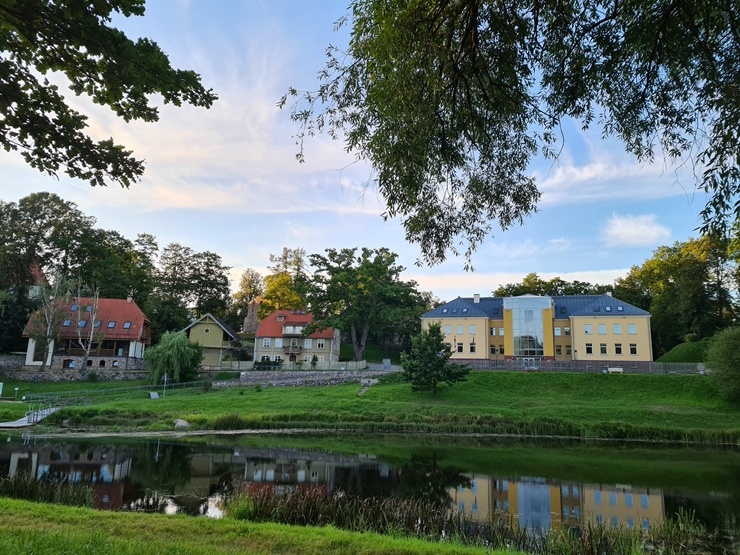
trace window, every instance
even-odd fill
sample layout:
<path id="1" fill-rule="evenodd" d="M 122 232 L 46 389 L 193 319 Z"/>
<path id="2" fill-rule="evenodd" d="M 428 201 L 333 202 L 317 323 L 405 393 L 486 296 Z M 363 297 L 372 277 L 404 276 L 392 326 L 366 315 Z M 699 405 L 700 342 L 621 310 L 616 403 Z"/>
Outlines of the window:
<path id="1" fill-rule="evenodd" d="M 565 336 L 569 336 L 571 335 L 570 331 L 571 333 L 570 327 L 565 327 L 564 330 L 564 334 Z"/>
<path id="2" fill-rule="evenodd" d="M 475 342 L 471 342 L 469 346 L 470 350 L 469 352 L 471 353 L 475 353 L 476 351 L 476 346 Z"/>
<path id="3" fill-rule="evenodd" d="M 325 340 L 323 339 L 317 339 L 317 342 L 316 349 L 324 349 L 325 347 Z"/>
<path id="4" fill-rule="evenodd" d="M 637 344 L 631 343 L 630 346 L 630 354 L 633 355 L 637 355 Z"/>
<path id="5" fill-rule="evenodd" d="M 642 494 L 641 497 L 641 508 L 645 509 L 649 508 L 649 499 L 647 494 Z"/>
<path id="6" fill-rule="evenodd" d="M 497 315 L 499 312 L 498 308 L 494 308 L 493 310 L 493 314 Z"/>
<path id="7" fill-rule="evenodd" d="M 636 333 L 636 325 L 634 324 L 628 324 L 628 334 L 631 335 L 635 335 Z"/>
<path id="8" fill-rule="evenodd" d="M 444 333 L 447 335 L 451 334 L 451 326 L 449 325 L 445 325 L 444 329 Z"/>
<path id="9" fill-rule="evenodd" d="M 87 322 L 87 320 L 80 320 L 78 323 L 78 327 L 82 328 L 86 326 Z"/>
<path id="10" fill-rule="evenodd" d="M 276 362 L 282 362 L 282 356 L 280 355 L 275 355 L 274 360 Z"/>
<path id="11" fill-rule="evenodd" d="M 284 327 L 284 333 L 288 334 L 292 334 L 294 333 L 294 329 L 292 325 L 288 325 Z"/>
<path id="12" fill-rule="evenodd" d="M 304 348 L 307 349 L 312 349 L 312 345 L 313 343 L 311 338 L 305 338 L 304 341 Z"/>
<path id="13" fill-rule="evenodd" d="M 275 348 L 282 348 L 283 346 L 283 342 L 282 338 L 276 338 L 275 341 Z"/>
<path id="14" fill-rule="evenodd" d="M 496 346 L 494 345 L 490 345 L 490 353 L 491 355 L 495 355 L 496 353 Z"/>
<path id="15" fill-rule="evenodd" d="M 499 345 L 499 354 L 504 355 L 504 345 Z"/>
<path id="16" fill-rule="evenodd" d="M 116 321 L 109 321 L 107 327 L 110 329 L 115 327 L 116 323 Z"/>
<path id="17" fill-rule="evenodd" d="M 270 348 L 271 344 L 271 342 L 270 338 L 263 338 L 263 348 Z"/>
<path id="18" fill-rule="evenodd" d="M 504 335 L 504 329 L 503 327 L 499 327 L 498 330 L 498 335 L 503 337 Z"/>
<path id="19" fill-rule="evenodd" d="M 563 484 L 562 486 L 561 484 L 561 492 L 562 496 L 569 496 L 569 487 L 567 484 Z"/>
<path id="20" fill-rule="evenodd" d="M 462 313 L 467 313 L 468 311 L 468 309 L 466 308 L 462 308 Z"/>
<path id="21" fill-rule="evenodd" d="M 497 328 L 494 327 L 490 328 L 490 334 L 491 336 L 495 336 L 496 334 L 496 329 Z"/>
<path id="22" fill-rule="evenodd" d="M 307 356 L 309 355 L 304 355 L 303 358 L 303 362 L 309 362 L 311 357 Z"/>
<path id="23" fill-rule="evenodd" d="M 592 334 L 592 325 L 590 324 L 584 324 L 584 334 L 588 335 Z"/>
<path id="24" fill-rule="evenodd" d="M 563 516 L 568 517 L 570 516 L 570 508 L 568 505 L 564 505 L 563 508 Z"/>
<path id="25" fill-rule="evenodd" d="M 78 305 L 76 304 L 72 304 L 70 307 L 70 311 L 74 312 L 77 311 L 78 307 Z"/>
<path id="26" fill-rule="evenodd" d="M 261 361 L 263 362 L 267 362 L 270 361 L 270 357 L 268 355 L 264 355 L 261 357 Z"/>
<path id="27" fill-rule="evenodd" d="M 457 325 L 456 332 L 456 333 L 461 334 L 463 333 L 463 325 Z"/>
<path id="28" fill-rule="evenodd" d="M 600 312 L 600 308 L 599 306 L 595 306 L 593 311 L 596 312 Z"/>
<path id="29" fill-rule="evenodd" d="M 622 312 L 624 310 L 623 307 L 624 306 L 618 306 L 617 308 L 617 312 L 618 311 Z"/>
<path id="30" fill-rule="evenodd" d="M 209 334 L 210 332 L 210 328 L 205 328 L 204 331 L 205 334 Z"/>
<path id="31" fill-rule="evenodd" d="M 621 324 L 613 324 L 613 334 L 616 335 L 621 335 Z"/>
<path id="32" fill-rule="evenodd" d="M 555 327 L 554 330 L 554 335 L 557 337 L 561 336 L 562 328 L 560 327 Z"/>
<path id="33" fill-rule="evenodd" d="M 618 520 L 617 516 L 613 515 L 612 515 L 610 519 L 610 523 L 612 527 L 617 527 L 619 523 Z"/>
<path id="34" fill-rule="evenodd" d="M 562 345 L 556 345 L 555 348 L 555 355 L 558 356 L 562 356 Z"/>
<path id="35" fill-rule="evenodd" d="M 125 321 L 123 325 L 123 329 L 130 329 L 132 324 L 130 321 Z"/>
<path id="36" fill-rule="evenodd" d="M 585 346 L 586 350 L 586 354 L 593 354 L 593 350 L 592 343 L 586 343 Z"/>
<path id="37" fill-rule="evenodd" d="M 605 335 L 606 333 L 606 324 L 600 324 L 599 323 L 598 328 L 599 335 Z"/>
<path id="38" fill-rule="evenodd" d="M 87 312 L 92 312 L 92 308 L 94 308 L 90 305 L 85 308 L 86 313 Z"/>
<path id="39" fill-rule="evenodd" d="M 94 326 L 96 328 L 100 328 L 102 324 L 103 323 L 99 320 L 96 320 Z"/>
<path id="40" fill-rule="evenodd" d="M 602 501 L 601 491 L 595 491 L 594 494 L 594 503 L 597 505 L 601 505 Z"/>
<path id="41" fill-rule="evenodd" d="M 615 492 L 610 492 L 609 495 L 609 502 L 610 506 L 616 506 L 617 504 L 617 493 Z"/>
<path id="42" fill-rule="evenodd" d="M 324 362 L 324 357 L 323 355 L 319 355 L 317 358 L 317 362 L 322 363 Z"/>
<path id="43" fill-rule="evenodd" d="M 69 327 L 71 325 L 72 321 L 70 319 L 66 319 L 65 321 L 64 319 L 63 326 L 65 327 Z"/>
<path id="44" fill-rule="evenodd" d="M 445 345 L 446 348 L 448 352 L 451 351 L 451 347 L 452 348 L 451 344 L 446 342 Z"/>
<path id="45" fill-rule="evenodd" d="M 620 343 L 616 343 L 615 346 L 615 355 L 622 355 L 622 344 Z"/>
<path id="46" fill-rule="evenodd" d="M 277 315 L 277 321 L 284 321 L 285 319 L 285 315 L 280 314 L 282 315 Z"/>
<path id="47" fill-rule="evenodd" d="M 565 355 L 568 356 L 572 356 L 572 346 L 570 345 L 566 345 L 565 348 Z"/>
<path id="48" fill-rule="evenodd" d="M 302 327 L 304 326 L 295 326 L 295 333 L 298 334 L 302 333 L 304 328 Z"/>
<path id="49" fill-rule="evenodd" d="M 443 308 L 442 311 L 442 313 L 447 313 L 448 311 L 448 309 L 447 308 Z"/>
<path id="50" fill-rule="evenodd" d="M 476 333 L 476 325 L 472 324 L 473 325 L 469 325 L 469 334 L 471 335 L 475 335 Z"/>
<path id="51" fill-rule="evenodd" d="M 630 507 L 630 509 L 633 505 L 633 498 L 631 493 L 625 493 L 625 503 L 626 507 Z"/>
<path id="52" fill-rule="evenodd" d="M 457 345 L 457 352 L 459 353 L 463 353 L 463 344 L 462 342 L 458 342 Z"/>
<path id="53" fill-rule="evenodd" d="M 458 308 L 457 310 L 457 308 L 453 308 L 452 311 L 452 313 L 457 313 Z"/>
<path id="54" fill-rule="evenodd" d="M 647 518 L 643 518 L 642 521 L 642 528 L 645 530 L 649 529 L 649 521 Z"/>
<path id="55" fill-rule="evenodd" d="M 579 487 L 576 485 L 574 485 L 572 489 L 572 496 L 575 498 L 579 498 Z"/>
<path id="56" fill-rule="evenodd" d="M 606 306 L 605 309 L 606 312 L 610 312 L 612 311 L 612 307 L 610 306 Z"/>
<path id="57" fill-rule="evenodd" d="M 606 355 L 607 353 L 607 344 L 605 343 L 600 343 L 600 354 L 602 355 Z"/>

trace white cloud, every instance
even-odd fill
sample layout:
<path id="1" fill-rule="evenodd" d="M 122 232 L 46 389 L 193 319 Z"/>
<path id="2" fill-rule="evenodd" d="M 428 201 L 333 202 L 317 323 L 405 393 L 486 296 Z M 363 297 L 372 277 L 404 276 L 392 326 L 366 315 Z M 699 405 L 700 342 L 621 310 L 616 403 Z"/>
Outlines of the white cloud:
<path id="1" fill-rule="evenodd" d="M 622 247 L 626 248 L 637 247 L 647 247 L 654 246 L 670 238 L 671 232 L 669 228 L 658 223 L 656 214 L 632 215 L 620 215 L 615 213 L 606 223 L 602 231 L 602 239 L 607 247 Z"/>

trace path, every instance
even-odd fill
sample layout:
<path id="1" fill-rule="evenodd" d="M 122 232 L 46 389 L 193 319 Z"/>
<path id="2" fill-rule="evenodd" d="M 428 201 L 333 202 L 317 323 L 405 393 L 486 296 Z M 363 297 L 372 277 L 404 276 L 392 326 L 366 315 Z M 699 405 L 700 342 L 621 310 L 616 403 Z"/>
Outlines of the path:
<path id="1" fill-rule="evenodd" d="M 22 418 L 18 420 L 9 422 L 0 422 L 0 429 L 19 428 L 30 426 L 38 422 L 61 408 L 59 407 L 50 407 L 40 410 L 30 411 Z"/>

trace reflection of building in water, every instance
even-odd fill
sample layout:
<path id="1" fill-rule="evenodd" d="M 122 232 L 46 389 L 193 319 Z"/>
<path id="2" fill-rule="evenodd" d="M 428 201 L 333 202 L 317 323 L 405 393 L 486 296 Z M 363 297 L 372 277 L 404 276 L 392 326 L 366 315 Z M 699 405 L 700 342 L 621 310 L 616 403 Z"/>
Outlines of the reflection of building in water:
<path id="1" fill-rule="evenodd" d="M 652 490 L 624 485 L 609 486 L 599 485 L 585 485 L 584 490 L 584 500 L 583 504 L 584 516 L 588 521 L 594 524 L 604 523 L 616 526 L 621 525 L 631 527 L 639 526 L 646 529 L 651 525 L 663 523 L 665 518 L 662 490 Z"/>
<path id="2" fill-rule="evenodd" d="M 65 483 L 88 485 L 92 487 L 96 508 L 119 509 L 123 503 L 124 493 L 124 480 L 131 472 L 132 456 L 130 452 L 107 446 L 82 447 L 74 445 L 42 446 L 25 447 L 9 445 L 0 448 L 0 474 L 12 477 L 20 473 L 26 473 L 38 480 L 49 480 L 55 483 Z"/>
<path id="3" fill-rule="evenodd" d="M 455 509 L 467 513 L 474 520 L 484 522 L 493 514 L 508 514 L 518 527 L 532 529 L 544 529 L 561 527 L 578 528 L 587 522 L 630 527 L 639 526 L 646 528 L 650 525 L 663 523 L 665 518 L 662 492 L 622 485 L 614 486 L 585 485 L 572 482 L 550 483 L 540 478 L 521 478 L 517 480 L 497 478 L 481 475 L 470 475 L 471 487 L 459 487 L 449 491 Z"/>

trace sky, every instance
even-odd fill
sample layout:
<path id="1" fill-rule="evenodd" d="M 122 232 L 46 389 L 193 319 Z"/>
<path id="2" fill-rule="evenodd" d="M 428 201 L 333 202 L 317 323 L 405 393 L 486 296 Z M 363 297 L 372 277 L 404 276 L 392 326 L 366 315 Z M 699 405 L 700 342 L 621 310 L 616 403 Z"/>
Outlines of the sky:
<path id="1" fill-rule="evenodd" d="M 604 140 L 598 127 L 584 132 L 576 122 L 564 122 L 562 152 L 557 160 L 534 159 L 530 168 L 542 193 L 537 212 L 504 233 L 497 227 L 473 255 L 474 272 L 464 271 L 465 259 L 454 256 L 436 267 L 419 266 L 420 248 L 407 242 L 400 220 L 383 221 L 384 202 L 372 186 L 372 169 L 345 151 L 342 143 L 321 135 L 305 143 L 305 164 L 296 162 L 296 124 L 290 120 L 288 109 L 278 109 L 277 102 L 290 86 L 303 90 L 315 89 L 328 45 L 346 45 L 347 30 L 334 30 L 334 24 L 346 11 L 347 0 L 300 2 L 293 0 L 149 0 L 145 16 L 113 21 L 132 38 L 142 36 L 156 41 L 177 68 L 195 70 L 220 98 L 211 109 L 162 106 L 159 123 L 125 122 L 108 110 L 70 93 L 67 101 L 89 116 L 90 134 L 97 139 L 112 137 L 145 160 L 146 171 L 142 181 L 125 190 L 115 185 L 95 188 L 60 174 L 59 180 L 27 167 L 18 153 L 0 151 L 1 199 L 12 203 L 34 192 L 48 191 L 76 204 L 84 214 L 95 217 L 99 228 L 115 230 L 132 240 L 140 233 L 154 234 L 161 248 L 174 241 L 197 251 L 215 251 L 231 269 L 232 288 L 245 268 L 253 268 L 266 275 L 270 254 L 279 254 L 284 247 L 305 249 L 307 253 L 324 253 L 326 248 L 387 247 L 399 255 L 398 262 L 407 268 L 402 276 L 445 301 L 478 293 L 485 297 L 500 285 L 520 281 L 527 274 L 609 284 L 649 258 L 656 247 L 695 237 L 706 197 L 695 189 L 690 166 L 673 164 L 659 156 L 653 164 L 639 162 L 614 139 Z"/>

